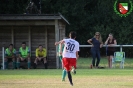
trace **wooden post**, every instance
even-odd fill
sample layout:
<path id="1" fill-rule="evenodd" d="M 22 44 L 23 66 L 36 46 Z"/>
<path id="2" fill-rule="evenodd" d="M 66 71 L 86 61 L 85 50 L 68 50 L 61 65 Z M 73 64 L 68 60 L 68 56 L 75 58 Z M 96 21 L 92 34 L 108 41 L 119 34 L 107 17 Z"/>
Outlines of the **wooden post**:
<path id="1" fill-rule="evenodd" d="M 46 50 L 48 50 L 47 46 L 48 48 L 47 43 L 47 39 L 48 41 L 47 34 L 47 25 L 45 28 L 45 46 Z"/>
<path id="2" fill-rule="evenodd" d="M 60 35 L 59 40 L 63 40 L 61 39 L 65 38 L 65 25 L 60 22 L 59 23 L 59 37 Z M 60 68 L 64 69 L 63 68 L 62 63 L 58 63 L 60 64 L 59 67 Z"/>
<path id="3" fill-rule="evenodd" d="M 59 31 L 58 20 L 55 20 L 55 41 L 59 41 Z M 56 67 L 58 70 L 59 66 L 59 58 L 56 53 Z M 56 46 L 56 52 L 58 52 L 58 46 Z"/>
<path id="4" fill-rule="evenodd" d="M 65 24 L 64 24 L 60 22 L 59 23 L 60 36 L 60 40 L 64 38 L 65 36 L 66 38 L 65 33 Z"/>
<path id="5" fill-rule="evenodd" d="M 12 25 L 11 32 L 11 43 L 14 44 L 14 29 Z"/>
<path id="6" fill-rule="evenodd" d="M 31 54 L 31 27 L 29 25 L 29 31 L 28 36 L 29 46 L 28 44 L 30 51 L 30 56 Z"/>
<path id="7" fill-rule="evenodd" d="M 48 57 L 49 59 L 48 54 L 48 47 L 47 43 L 48 39 L 47 34 L 47 26 L 43 27 L 45 28 L 45 48 L 47 52 L 46 54 L 47 56 L 47 63 L 48 61 Z"/>

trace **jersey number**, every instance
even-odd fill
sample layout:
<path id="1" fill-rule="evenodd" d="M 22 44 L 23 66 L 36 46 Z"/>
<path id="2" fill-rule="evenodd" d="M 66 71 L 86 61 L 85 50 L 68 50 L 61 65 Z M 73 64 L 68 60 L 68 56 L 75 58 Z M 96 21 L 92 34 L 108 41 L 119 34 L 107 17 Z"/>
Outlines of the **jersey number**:
<path id="1" fill-rule="evenodd" d="M 75 47 L 75 44 L 72 44 L 69 42 L 66 44 L 69 46 L 65 48 L 68 50 L 73 51 Z"/>

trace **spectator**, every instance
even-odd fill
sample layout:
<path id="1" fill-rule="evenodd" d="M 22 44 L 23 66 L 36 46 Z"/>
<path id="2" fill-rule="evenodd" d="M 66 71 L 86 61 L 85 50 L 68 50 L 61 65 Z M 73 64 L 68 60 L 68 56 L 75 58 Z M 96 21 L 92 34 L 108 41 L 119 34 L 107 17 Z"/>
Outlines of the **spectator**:
<path id="1" fill-rule="evenodd" d="M 13 65 L 13 69 L 17 68 L 16 67 L 15 63 L 16 53 L 16 49 L 13 48 L 13 44 L 8 45 L 10 46 L 5 50 L 5 68 L 8 69 L 8 63 L 12 61 Z"/>
<path id="2" fill-rule="evenodd" d="M 100 61 L 100 47 L 101 49 L 103 45 L 102 38 L 100 32 L 96 32 L 93 38 L 89 39 L 87 42 L 93 46 L 91 48 L 92 58 L 93 56 L 91 68 L 94 68 L 92 67 L 96 68 L 95 67 L 98 68 Z M 97 61 L 95 65 L 95 60 L 97 57 Z"/>
<path id="3" fill-rule="evenodd" d="M 30 51 L 28 47 L 26 46 L 26 42 L 22 42 L 22 47 L 20 47 L 19 51 L 19 55 L 17 59 L 17 67 L 19 70 L 20 62 L 24 61 L 27 62 L 28 68 L 29 70 L 30 68 L 31 63 L 30 58 Z"/>
<path id="4" fill-rule="evenodd" d="M 105 45 L 108 45 L 107 49 L 106 53 L 107 52 L 108 63 L 108 67 L 111 68 L 112 68 L 112 59 L 114 55 L 115 49 L 114 47 L 110 47 L 110 46 L 117 45 L 117 42 L 115 38 L 113 38 L 113 34 L 110 33 L 105 43 Z"/>
<path id="5" fill-rule="evenodd" d="M 47 68 L 47 59 L 46 61 L 47 52 L 45 48 L 44 49 L 42 45 L 38 45 L 40 46 L 36 49 L 36 57 L 34 63 L 34 68 L 38 67 L 37 66 L 37 62 L 43 60 L 43 62 L 46 70 Z"/>

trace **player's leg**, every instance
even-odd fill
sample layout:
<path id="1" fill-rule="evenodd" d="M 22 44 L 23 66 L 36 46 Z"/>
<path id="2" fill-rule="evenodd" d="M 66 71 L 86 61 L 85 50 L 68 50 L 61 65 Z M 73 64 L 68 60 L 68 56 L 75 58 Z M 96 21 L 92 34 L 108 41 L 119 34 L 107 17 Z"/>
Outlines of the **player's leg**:
<path id="1" fill-rule="evenodd" d="M 108 66 L 110 69 L 110 56 L 107 56 L 108 62 Z"/>
<path id="2" fill-rule="evenodd" d="M 108 60 L 109 68 L 112 68 L 112 62 L 111 51 L 108 51 Z"/>
<path id="3" fill-rule="evenodd" d="M 98 68 L 100 61 L 100 51 L 97 51 L 96 54 L 97 58 L 96 67 Z"/>
<path id="4" fill-rule="evenodd" d="M 27 61 L 28 69 L 30 69 L 31 63 L 30 57 L 27 58 L 28 63 Z"/>
<path id="5" fill-rule="evenodd" d="M 67 73 L 63 65 L 62 58 L 62 56 L 59 56 L 60 62 L 61 60 L 63 70 L 62 73 L 62 81 L 65 81 L 66 73 Z"/>
<path id="6" fill-rule="evenodd" d="M 16 57 L 12 58 L 13 69 L 17 68 L 16 67 L 16 62 L 15 58 Z"/>
<path id="7" fill-rule="evenodd" d="M 4 60 L 5 69 L 8 69 L 8 58 L 5 57 Z"/>
<path id="8" fill-rule="evenodd" d="M 49 68 L 47 66 L 47 62 L 46 58 L 47 57 L 43 58 L 45 69 Z"/>
<path id="9" fill-rule="evenodd" d="M 62 74 L 62 81 L 65 81 L 65 78 L 67 73 L 65 69 L 63 69 Z"/>
<path id="10" fill-rule="evenodd" d="M 111 51 L 110 54 L 110 68 L 112 68 L 112 58 L 114 57 L 113 54 L 114 56 L 114 51 Z"/>
<path id="11" fill-rule="evenodd" d="M 73 86 L 72 77 L 70 70 L 68 71 L 67 72 L 69 81 L 72 86 Z"/>
<path id="12" fill-rule="evenodd" d="M 112 60 L 113 56 L 111 54 L 109 58 L 110 64 L 109 68 L 112 68 Z"/>
<path id="13" fill-rule="evenodd" d="M 66 69 L 68 76 L 69 81 L 72 86 L 73 86 L 72 77 L 70 72 L 71 70 L 70 63 L 70 59 L 64 58 L 63 59 L 63 64 L 65 69 Z"/>
<path id="14" fill-rule="evenodd" d="M 37 67 L 38 58 L 36 57 L 34 61 L 34 69 L 38 68 Z"/>
<path id="15" fill-rule="evenodd" d="M 91 49 L 92 59 L 92 63 L 93 67 L 95 67 L 95 63 L 96 55 L 96 51 Z"/>
<path id="16" fill-rule="evenodd" d="M 71 70 L 73 74 L 76 74 L 76 58 L 72 58 L 70 64 L 72 68 L 72 70 Z"/>
<path id="17" fill-rule="evenodd" d="M 107 49 L 107 54 L 108 64 L 109 69 L 110 67 L 110 53 Z"/>
<path id="18" fill-rule="evenodd" d="M 17 68 L 18 70 L 20 67 L 20 58 L 18 56 L 17 60 L 17 64 L 16 62 Z"/>

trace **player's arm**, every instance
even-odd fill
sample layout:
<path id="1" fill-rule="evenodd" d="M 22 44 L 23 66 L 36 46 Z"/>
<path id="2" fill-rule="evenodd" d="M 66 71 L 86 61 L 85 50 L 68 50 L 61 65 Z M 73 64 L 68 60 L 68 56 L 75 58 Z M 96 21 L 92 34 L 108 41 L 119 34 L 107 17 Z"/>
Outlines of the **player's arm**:
<path id="1" fill-rule="evenodd" d="M 103 42 L 100 43 L 100 48 L 104 47 L 103 46 Z"/>
<path id="2" fill-rule="evenodd" d="M 115 40 L 114 39 L 114 44 L 117 45 L 117 41 Z"/>
<path id="3" fill-rule="evenodd" d="M 38 53 L 38 49 L 36 49 L 36 58 L 39 58 Z"/>
<path id="4" fill-rule="evenodd" d="M 107 45 L 109 40 L 109 37 L 108 37 L 105 42 L 105 45 Z"/>
<path id="5" fill-rule="evenodd" d="M 115 40 L 114 39 L 114 44 L 109 44 L 109 46 L 117 45 L 117 41 Z"/>
<path id="6" fill-rule="evenodd" d="M 79 42 L 76 49 L 76 60 L 78 60 L 79 56 L 78 54 L 79 50 Z"/>
<path id="7" fill-rule="evenodd" d="M 58 42 L 55 42 L 55 45 L 59 45 L 60 44 L 62 40 Z"/>
<path id="8" fill-rule="evenodd" d="M 87 42 L 93 46 L 92 39 L 89 39 Z"/>
<path id="9" fill-rule="evenodd" d="M 59 42 L 55 42 L 55 46 L 59 44 Z"/>
<path id="10" fill-rule="evenodd" d="M 79 57 L 78 52 L 77 50 L 76 52 L 76 59 L 77 61 Z"/>
<path id="11" fill-rule="evenodd" d="M 60 53 L 62 56 L 62 47 L 65 42 L 63 39 L 60 43 L 60 47 L 59 45 L 60 49 Z"/>
<path id="12" fill-rule="evenodd" d="M 46 49 L 43 50 L 45 51 L 43 57 L 46 58 L 47 51 L 46 50 Z"/>

